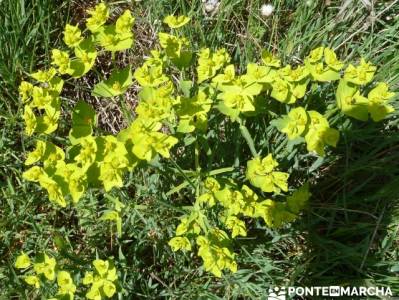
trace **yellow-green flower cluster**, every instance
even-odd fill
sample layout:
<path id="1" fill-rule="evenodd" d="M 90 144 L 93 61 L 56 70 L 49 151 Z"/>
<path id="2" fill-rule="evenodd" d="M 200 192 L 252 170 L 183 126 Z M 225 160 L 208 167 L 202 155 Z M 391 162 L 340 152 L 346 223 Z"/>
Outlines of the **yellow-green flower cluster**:
<path id="1" fill-rule="evenodd" d="M 353 65 L 349 65 L 345 71 L 344 77 L 340 80 L 336 94 L 337 106 L 341 109 L 343 113 L 356 119 L 363 121 L 368 121 L 369 115 L 374 122 L 382 121 L 386 116 L 394 111 L 393 106 L 389 104 L 395 95 L 395 93 L 389 91 L 389 87 L 387 83 L 381 82 L 377 83 L 373 89 L 369 91 L 367 97 L 362 95 L 362 87 L 372 81 L 376 68 L 376 67 L 367 62 L 362 58 L 359 66 L 355 67 Z"/>
<path id="2" fill-rule="evenodd" d="M 175 29 L 179 28 L 187 24 L 190 20 L 190 18 L 186 16 L 182 15 L 183 16 L 176 16 L 170 15 L 166 17 L 165 17 L 163 21 L 166 25 L 167 24 L 170 28 Z"/>
<path id="3" fill-rule="evenodd" d="M 132 28 L 134 23 L 134 19 L 128 9 L 116 20 L 115 24 L 109 25 L 105 25 L 109 15 L 109 9 L 104 3 L 100 3 L 93 9 L 89 9 L 88 13 L 91 17 L 87 19 L 86 26 L 91 33 L 84 37 L 81 31 L 77 25 L 67 24 L 64 31 L 64 42 L 70 48 L 70 52 L 57 49 L 52 50 L 52 64 L 57 67 L 60 74 L 67 74 L 73 77 L 77 78 L 81 77 L 91 70 L 94 64 L 98 54 L 95 46 L 100 46 L 106 51 L 112 51 L 110 52 L 120 51 L 131 48 L 133 44 L 133 37 Z M 73 51 L 74 56 L 71 55 L 71 51 Z"/>
<path id="4" fill-rule="evenodd" d="M 273 98 L 281 102 L 291 104 L 295 103 L 299 99 L 303 98 L 306 93 L 308 84 L 310 81 L 310 72 L 307 67 L 303 66 L 299 66 L 294 69 L 289 65 L 279 69 L 271 84 L 272 89 L 270 95 Z"/>
<path id="5" fill-rule="evenodd" d="M 160 45 L 165 52 L 165 53 L 169 58 L 174 59 L 180 59 L 189 45 L 188 40 L 184 37 L 180 37 L 166 33 L 162 32 L 161 31 L 158 35 Z"/>
<path id="6" fill-rule="evenodd" d="M 77 292 L 77 288 L 69 271 L 58 269 L 56 260 L 45 253 L 38 255 L 33 262 L 26 253 L 22 252 L 17 258 L 15 262 L 15 267 L 18 269 L 23 269 L 27 274 L 23 276 L 25 282 L 29 285 L 33 286 L 37 289 L 44 285 L 45 281 L 56 281 L 58 288 L 57 294 L 48 300 L 65 299 L 73 300 L 75 295 Z M 93 261 L 94 271 L 90 271 L 86 272 L 82 282 L 85 285 L 90 285 L 90 288 L 86 294 L 86 298 L 89 299 L 100 300 L 104 298 L 110 298 L 118 291 L 118 280 L 117 271 L 112 261 L 97 259 Z"/>
<path id="7" fill-rule="evenodd" d="M 25 81 L 21 82 L 19 89 L 21 100 L 26 104 L 24 112 L 25 130 L 26 134 L 31 136 L 34 132 L 48 134 L 54 132 L 57 128 L 60 115 L 60 101 L 59 96 L 62 90 L 63 85 L 63 81 L 58 75 L 67 74 L 75 78 L 83 77 L 93 66 L 97 57 L 96 44 L 108 51 L 119 51 L 131 48 L 133 41 L 133 36 L 131 29 L 133 25 L 134 19 L 131 15 L 130 11 L 125 11 L 123 15 L 118 18 L 115 25 L 104 26 L 109 14 L 108 7 L 103 3 L 101 3 L 92 10 L 88 10 L 91 15 L 86 24 L 92 34 L 84 37 L 81 30 L 78 26 L 67 24 L 64 31 L 64 42 L 70 49 L 65 51 L 57 49 L 52 49 L 52 64 L 54 67 L 31 74 L 31 77 L 36 81 L 35 85 Z"/>
<path id="8" fill-rule="evenodd" d="M 143 160 L 150 161 L 158 154 L 166 158 L 170 157 L 169 151 L 178 141 L 176 138 L 160 131 L 163 127 L 163 123 L 175 123 L 175 110 L 174 106 L 180 101 L 173 96 L 174 91 L 174 86 L 172 82 L 164 73 L 163 67 L 167 58 L 157 51 L 152 51 L 151 56 L 146 60 L 144 64 L 135 71 L 134 77 L 142 87 L 139 96 L 140 102 L 136 109 L 137 117 L 127 129 L 120 133 L 120 138 L 131 142 L 133 145 L 132 151 L 139 159 Z"/>
<path id="9" fill-rule="evenodd" d="M 24 116 L 25 124 L 25 133 L 30 136 L 35 132 L 42 134 L 51 134 L 57 129 L 61 105 L 59 96 L 63 86 L 63 81 L 58 75 L 68 74 L 73 77 L 80 77 L 87 73 L 94 65 L 97 55 L 96 45 L 99 45 L 110 51 L 117 51 L 104 45 L 104 39 L 111 36 L 123 42 L 123 47 L 114 40 L 115 44 L 111 45 L 119 50 L 130 48 L 133 43 L 131 30 L 134 20 L 128 10 L 117 20 L 115 25 L 105 26 L 109 14 L 108 8 L 103 2 L 89 11 L 90 17 L 87 22 L 87 27 L 93 34 L 84 38 L 79 27 L 67 24 L 64 33 L 64 42 L 75 54 L 74 59 L 69 52 L 56 49 L 52 49 L 52 63 L 57 69 L 40 70 L 30 76 L 38 82 L 37 86 L 25 81 L 21 83 L 19 90 L 21 99 L 25 104 Z M 30 165 L 43 163 L 32 167 L 24 173 L 23 177 L 28 180 L 38 182 L 49 193 L 49 200 L 65 208 L 67 202 L 66 197 L 70 197 L 75 204 L 80 199 L 87 187 L 87 173 L 99 154 L 103 159 L 98 167 L 100 171 L 100 179 L 104 184 L 105 189 L 109 190 L 112 186 L 121 186 L 121 170 L 127 167 L 127 161 L 124 157 L 126 151 L 123 144 L 119 145 L 114 137 L 96 138 L 90 136 L 93 130 L 95 119 L 94 111 L 83 103 L 78 103 L 73 118 L 73 128 L 70 135 L 71 141 L 78 153 L 75 157 L 67 157 L 62 149 L 47 141 L 37 140 L 36 149 L 28 154 L 25 164 Z M 97 144 L 111 147 L 115 146 L 115 153 L 111 151 L 105 156 Z M 107 33 L 110 29 L 117 33 Z"/>
<path id="10" fill-rule="evenodd" d="M 208 97 L 206 91 L 200 90 L 197 94 L 190 98 L 182 97 L 180 99 L 180 103 L 176 107 L 176 113 L 179 118 L 179 124 L 177 128 L 177 132 L 187 133 L 192 132 L 196 129 L 200 131 L 205 132 L 207 128 L 208 118 L 208 113 L 210 110 L 213 103 L 212 99 Z"/>
<path id="11" fill-rule="evenodd" d="M 368 104 L 367 108 L 370 115 L 373 121 L 377 122 L 382 120 L 390 113 L 394 112 L 395 108 L 391 105 L 387 103 L 395 96 L 395 93 L 389 91 L 389 88 L 387 84 L 383 82 L 379 82 L 368 94 Z"/>
<path id="12" fill-rule="evenodd" d="M 58 147 L 49 142 L 38 141 L 35 150 L 28 154 L 26 164 L 42 162 L 44 166 L 35 166 L 24 172 L 23 176 L 26 180 L 37 182 L 47 190 L 51 201 L 63 207 L 68 204 L 68 196 L 72 198 L 73 203 L 77 203 L 84 193 L 90 183 L 94 184 L 99 181 L 107 192 L 114 187 L 123 187 L 123 176 L 125 172 L 134 169 L 139 159 L 150 161 L 158 154 L 168 158 L 170 148 L 177 142 L 176 138 L 158 131 L 161 123 L 148 125 L 142 123 L 143 119 L 137 118 L 130 126 L 116 137 L 109 135 L 96 137 L 91 134 L 72 140 L 74 145 L 69 156 L 70 162 L 66 161 L 64 152 Z M 93 174 L 98 174 L 96 178 L 90 180 Z"/>
<path id="13" fill-rule="evenodd" d="M 246 177 L 250 182 L 254 186 L 260 188 L 263 192 L 274 193 L 280 193 L 280 191 L 288 192 L 288 186 L 287 182 L 289 174 L 284 172 L 276 171 L 276 169 L 278 166 L 278 162 L 274 160 L 271 154 L 270 154 L 263 158 L 257 157 L 247 162 L 247 166 Z"/>
<path id="14" fill-rule="evenodd" d="M 212 86 L 216 88 L 219 92 L 217 99 L 221 100 L 218 107 L 221 112 L 229 116 L 235 121 L 240 114 L 254 114 L 257 110 L 257 101 L 263 93 L 267 94 L 272 98 L 280 102 L 290 104 L 296 103 L 297 100 L 305 97 L 308 85 L 311 80 L 318 81 L 329 81 L 339 79 L 339 71 L 344 65 L 337 60 L 334 51 L 328 48 L 321 47 L 312 51 L 310 55 L 305 60 L 305 65 L 294 67 L 287 65 L 281 68 L 281 61 L 266 50 L 262 52 L 262 59 L 263 65 L 252 63 L 248 63 L 246 73 L 240 76 L 236 75 L 234 65 L 229 65 L 224 68 L 223 73 L 216 74 L 223 65 L 213 68 L 209 67 L 214 64 L 210 58 L 209 49 L 205 52 L 200 54 L 197 71 L 200 83 L 202 78 L 208 79 L 212 77 Z M 230 60 L 225 60 L 224 64 Z"/>
<path id="15" fill-rule="evenodd" d="M 176 236 L 168 242 L 174 252 L 179 250 L 192 251 L 192 239 L 198 245 L 198 255 L 204 260 L 204 268 L 219 278 L 225 268 L 234 273 L 238 268 L 231 247 L 231 240 L 239 236 L 247 236 L 247 229 L 245 220 L 249 218 L 262 218 L 268 226 L 276 228 L 296 219 L 301 210 L 305 207 L 310 196 L 307 183 L 287 198 L 285 202 L 280 202 L 269 199 L 263 200 L 248 186 L 244 185 L 240 188 L 231 180 L 222 184 L 212 177 L 207 177 L 203 184 L 203 193 L 197 199 L 190 214 L 183 217 L 176 229 Z M 226 232 L 211 224 L 211 220 L 206 217 L 206 208 L 217 207 L 217 211 L 223 210 L 219 215 L 219 219 L 225 228 L 231 232 L 231 239 Z M 270 157 L 262 162 L 276 166 L 276 162 Z M 272 170 L 267 175 L 273 174 Z"/>
<path id="16" fill-rule="evenodd" d="M 36 149 L 29 153 L 25 162 L 25 165 L 37 164 L 23 173 L 23 178 L 29 181 L 38 182 L 42 188 L 46 189 L 49 196 L 49 200 L 65 208 L 67 202 L 63 196 L 70 195 L 75 203 L 78 201 L 85 188 L 85 174 L 78 169 L 74 164 L 66 164 L 64 160 L 65 158 L 65 154 L 63 150 L 50 142 L 46 142 L 39 140 L 36 143 Z"/>
<path id="17" fill-rule="evenodd" d="M 277 126 L 281 132 L 287 134 L 289 140 L 300 138 L 304 138 L 306 142 L 308 152 L 316 152 L 319 156 L 324 156 L 325 152 L 325 145 L 327 145 L 335 147 L 339 139 L 339 131 L 330 127 L 327 119 L 316 111 L 307 111 L 302 107 L 296 107 L 298 108 L 291 109 L 289 113 L 284 117 L 276 122 Z"/>
<path id="18" fill-rule="evenodd" d="M 188 67 L 191 61 L 192 57 L 192 52 L 189 47 L 190 45 L 187 39 L 183 36 L 181 34 L 180 30 L 177 30 L 172 34 L 161 32 L 158 35 L 159 39 L 159 43 L 167 58 L 177 67 L 181 69 Z M 190 20 L 190 18 L 186 16 L 176 16 L 170 15 L 165 17 L 163 22 L 168 25 L 169 29 L 178 29 L 182 27 L 187 24 Z"/>
<path id="19" fill-rule="evenodd" d="M 77 288 L 73 281 L 73 280 L 69 272 L 61 270 L 57 272 L 57 279 L 58 291 L 55 298 L 52 298 L 48 300 L 65 299 L 74 299 L 74 293 L 76 292 L 76 288 Z"/>
<path id="20" fill-rule="evenodd" d="M 235 254 L 231 251 L 230 240 L 228 236 L 224 231 L 217 228 L 213 228 L 205 235 L 201 235 L 197 237 L 196 242 L 199 247 L 198 250 L 198 254 L 202 259 L 204 263 L 204 269 L 218 277 L 221 277 L 222 273 L 222 270 L 227 269 L 234 273 L 237 271 L 237 264 L 235 260 Z"/>
<path id="21" fill-rule="evenodd" d="M 219 83 L 221 78 L 215 77 L 214 84 L 216 83 L 217 89 L 221 92 L 217 98 L 221 100 L 218 107 L 221 112 L 229 116 L 233 119 L 238 116 L 242 112 L 244 113 L 249 112 L 253 112 L 256 110 L 255 105 L 255 97 L 261 93 L 263 85 L 255 81 L 248 81 L 248 74 L 237 77 L 234 77 L 232 81 L 227 82 L 227 81 Z M 224 75 L 230 77 L 231 71 L 226 67 Z M 263 67 L 258 66 L 252 67 L 259 69 Z"/>
<path id="22" fill-rule="evenodd" d="M 60 77 L 56 76 L 56 71 L 53 67 L 47 70 L 41 70 L 30 75 L 36 81 L 35 85 L 26 81 L 22 81 L 19 87 L 19 92 L 21 100 L 25 104 L 23 117 L 25 124 L 25 135 L 32 136 L 35 132 L 41 134 L 49 134 L 53 132 L 57 129 L 61 111 L 60 93 L 61 93 L 64 81 Z"/>
<path id="23" fill-rule="evenodd" d="M 159 132 L 162 126 L 160 122 L 155 122 L 138 117 L 130 126 L 119 134 L 118 138 L 123 141 L 128 145 L 132 145 L 131 148 L 132 153 L 136 158 L 141 160 L 150 161 L 158 154 L 166 158 L 170 157 L 169 151 L 178 141 L 176 138 L 165 133 Z"/>
<path id="24" fill-rule="evenodd" d="M 104 298 L 110 298 L 116 293 L 118 284 L 118 280 L 117 271 L 115 267 L 111 261 L 106 260 L 97 259 L 93 261 L 94 271 L 86 272 L 82 282 L 85 285 L 90 285 L 90 289 L 86 294 L 86 299 L 100 300 Z"/>
<path id="25" fill-rule="evenodd" d="M 229 65 L 225 68 L 223 73 L 214 77 L 212 81 L 213 85 L 221 92 L 218 97 L 222 101 L 218 107 L 221 112 L 235 119 L 241 113 L 256 112 L 256 98 L 263 92 L 268 92 L 272 98 L 284 103 L 295 103 L 297 99 L 302 98 L 305 96 L 307 86 L 310 80 L 310 71 L 304 66 L 300 66 L 294 69 L 289 65 L 282 68 L 280 61 L 267 51 L 263 51 L 262 56 L 263 65 L 259 65 L 254 63 L 247 64 L 247 71 L 244 75 L 236 76 L 233 64 Z"/>
<path id="26" fill-rule="evenodd" d="M 209 48 L 204 48 L 199 51 L 198 57 L 198 67 L 197 65 L 198 84 L 206 80 L 214 77 L 221 68 L 225 65 L 230 62 L 231 58 L 229 54 L 227 53 L 226 49 L 220 49 L 213 53 L 211 51 Z"/>
<path id="27" fill-rule="evenodd" d="M 215 179 L 211 177 L 207 177 L 204 181 L 203 183 L 204 189 L 205 192 L 197 198 L 196 202 L 200 204 L 206 204 L 210 207 L 213 207 L 216 203 L 216 197 L 215 193 L 219 191 L 221 187 L 218 181 Z"/>
<path id="28" fill-rule="evenodd" d="M 86 27 L 93 35 L 93 40 L 107 51 L 115 52 L 116 51 L 121 51 L 132 47 L 134 40 L 132 29 L 135 20 L 128 9 L 117 19 L 115 24 L 110 25 L 106 25 L 109 15 L 109 9 L 105 3 L 100 3 L 93 9 L 88 10 L 89 17 L 86 22 Z"/>
<path id="29" fill-rule="evenodd" d="M 199 82 L 212 78 L 212 86 L 219 92 L 217 98 L 221 100 L 218 105 L 218 110 L 236 120 L 241 113 L 245 115 L 252 114 L 257 111 L 257 101 L 264 93 L 276 100 L 283 103 L 292 104 L 305 97 L 310 81 L 325 82 L 340 80 L 336 94 L 337 98 L 337 105 L 345 114 L 360 120 L 367 121 L 369 113 L 374 121 L 380 121 L 395 109 L 389 103 L 395 95 L 388 91 L 388 84 L 379 82 L 366 98 L 360 94 L 360 86 L 370 83 L 377 68 L 362 58 L 360 64 L 356 67 L 350 64 L 343 73 L 344 63 L 338 59 L 336 53 L 328 47 L 320 47 L 311 51 L 305 59 L 304 65 L 300 65 L 294 68 L 290 64 L 282 67 L 280 61 L 266 50 L 262 52 L 262 66 L 251 62 L 247 66 L 247 72 L 239 77 L 236 73 L 234 65 L 228 65 L 218 74 L 223 65 L 219 65 L 216 69 L 209 48 L 200 53 L 197 70 Z M 225 65 L 230 59 L 221 60 Z"/>
<path id="30" fill-rule="evenodd" d="M 81 198 L 89 185 L 101 183 L 106 191 L 123 186 L 123 174 L 134 168 L 138 160 L 150 161 L 158 154 L 168 158 L 170 148 L 177 143 L 177 139 L 164 133 L 160 132 L 163 120 L 168 120 L 172 112 L 172 106 L 176 101 L 170 97 L 173 90 L 173 84 L 162 73 L 162 60 L 157 58 L 157 53 L 153 51 L 154 57 L 144 65 L 150 69 L 160 67 L 160 76 L 164 79 L 157 81 L 156 89 L 150 89 L 151 84 L 151 75 L 144 77 L 143 81 L 150 84 L 144 84 L 148 89 L 141 92 L 142 101 L 137 110 L 139 117 L 126 129 L 117 136 L 93 136 L 93 128 L 97 122 L 94 110 L 88 105 L 81 101 L 76 105 L 73 115 L 73 124 L 69 137 L 73 146 L 66 156 L 63 150 L 50 142 L 38 141 L 35 150 L 28 154 L 26 165 L 42 163 L 44 165 L 35 165 L 24 173 L 24 178 L 38 183 L 49 192 L 49 200 L 63 207 L 67 205 L 69 197 L 75 204 Z M 87 22 L 88 29 L 92 32 L 92 36 L 84 39 L 79 29 L 75 26 L 67 25 L 64 36 L 65 43 L 74 50 L 77 56 L 82 55 L 78 60 L 65 60 L 66 64 L 56 64 L 59 68 L 58 73 L 75 76 L 67 71 L 85 55 L 83 47 L 88 45 L 95 51 L 95 42 L 109 51 L 117 51 L 131 47 L 131 42 L 127 45 L 127 40 L 132 39 L 131 28 L 134 20 L 128 10 L 118 18 L 115 25 L 105 25 L 109 14 L 106 5 L 101 3 L 89 11 L 90 17 Z M 48 71 L 40 71 L 32 76 L 48 85 L 48 91 L 25 82 L 21 83 L 20 92 L 22 100 L 27 103 L 33 97 L 32 104 L 26 110 L 27 130 L 31 135 L 37 126 L 37 121 L 34 117 L 32 108 L 49 110 L 48 105 L 53 105 L 55 100 L 58 107 L 57 117 L 59 114 L 59 106 L 58 95 L 61 91 L 62 81 L 54 76 L 57 71 L 53 68 Z M 121 70 L 114 71 L 108 79 L 97 84 L 92 93 L 104 97 L 113 97 L 124 93 L 133 81 L 130 67 Z M 112 45 L 105 45 L 106 36 L 118 38 L 119 42 L 114 41 Z M 91 69 L 95 60 L 95 54 L 87 66 L 79 77 Z M 67 58 L 58 50 L 53 51 L 60 62 L 62 57 Z M 56 121 L 46 133 L 54 131 L 57 125 Z M 153 78 L 157 77 L 158 72 L 154 72 Z M 90 58 L 89 51 L 85 57 Z"/>
<path id="31" fill-rule="evenodd" d="M 344 63 L 338 59 L 335 53 L 332 49 L 324 47 L 320 47 L 311 51 L 307 58 L 305 60 L 305 66 L 309 71 L 313 80 L 322 82 L 326 82 L 340 79 L 340 70 L 344 67 Z"/>
<path id="32" fill-rule="evenodd" d="M 37 256 L 33 263 L 26 253 L 22 252 L 17 258 L 15 262 L 15 267 L 18 269 L 24 269 L 28 274 L 24 276 L 24 281 L 29 285 L 33 286 L 37 289 L 39 289 L 45 281 L 53 281 L 57 278 L 58 291 L 55 299 L 73 299 L 76 291 L 76 286 L 74 283 L 70 273 L 64 270 L 57 270 L 57 264 L 55 258 L 49 256 L 45 253 Z M 33 266 L 33 269 L 27 269 Z"/>
<path id="33" fill-rule="evenodd" d="M 314 151 L 321 156 L 325 155 L 324 148 L 326 144 L 335 147 L 339 139 L 339 131 L 335 129 L 329 127 L 328 121 L 319 113 L 315 111 L 308 111 L 309 120 L 308 129 L 305 134 L 305 139 L 307 146 L 307 151 Z"/>
<path id="34" fill-rule="evenodd" d="M 257 206 L 257 216 L 262 217 L 266 224 L 270 227 L 274 228 L 278 228 L 287 223 L 295 220 L 298 216 L 298 215 L 306 206 L 311 194 L 309 191 L 308 184 L 305 184 L 293 193 L 291 196 L 287 196 L 285 202 L 274 201 L 270 199 L 262 200 Z"/>

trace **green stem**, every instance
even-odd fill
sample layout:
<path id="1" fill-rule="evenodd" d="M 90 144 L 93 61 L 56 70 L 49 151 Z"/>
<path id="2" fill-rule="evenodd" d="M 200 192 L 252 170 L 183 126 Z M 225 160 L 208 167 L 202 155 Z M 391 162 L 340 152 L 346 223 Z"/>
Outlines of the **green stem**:
<path id="1" fill-rule="evenodd" d="M 201 169 L 199 162 L 199 158 L 200 152 L 198 140 L 196 140 L 195 145 L 195 171 L 196 169 L 197 173 L 199 173 Z"/>
<path id="2" fill-rule="evenodd" d="M 328 119 L 333 116 L 333 115 L 339 111 L 339 108 L 334 108 L 326 111 L 324 116 L 325 116 L 326 119 Z"/>
<path id="3" fill-rule="evenodd" d="M 240 121 L 239 123 L 240 125 L 240 130 L 242 135 L 246 141 L 248 145 L 253 156 L 253 157 L 257 157 L 258 155 L 258 154 L 255 148 L 253 139 L 252 138 L 246 126 Z"/>
<path id="4" fill-rule="evenodd" d="M 194 189 L 196 189 L 196 186 L 185 173 L 176 162 L 172 159 L 169 160 L 174 164 L 174 165 L 179 172 L 184 178 L 191 186 Z"/>
<path id="5" fill-rule="evenodd" d="M 111 55 L 111 60 L 113 69 L 115 69 L 115 63 L 116 59 L 115 52 L 112 52 Z"/>
<path id="6" fill-rule="evenodd" d="M 222 168 L 214 170 L 213 170 L 209 172 L 209 176 L 212 176 L 228 172 L 230 172 L 234 171 L 234 167 L 224 167 L 226 168 Z"/>
<path id="7" fill-rule="evenodd" d="M 189 185 L 189 182 L 188 181 L 184 181 L 184 182 L 177 186 L 173 188 L 164 195 L 169 196 L 180 191 L 182 189 Z"/>
<path id="8" fill-rule="evenodd" d="M 121 94 L 119 97 L 119 101 L 121 106 L 121 109 L 125 119 L 127 120 L 128 124 L 129 124 L 133 121 L 133 117 L 131 113 L 128 108 L 124 98 Z"/>
<path id="9" fill-rule="evenodd" d="M 196 188 L 196 198 L 198 198 L 200 193 L 200 188 L 201 176 L 201 172 L 200 174 L 201 168 L 199 162 L 200 148 L 199 150 L 198 135 L 195 142 L 195 169 L 197 173 L 198 178 Z"/>

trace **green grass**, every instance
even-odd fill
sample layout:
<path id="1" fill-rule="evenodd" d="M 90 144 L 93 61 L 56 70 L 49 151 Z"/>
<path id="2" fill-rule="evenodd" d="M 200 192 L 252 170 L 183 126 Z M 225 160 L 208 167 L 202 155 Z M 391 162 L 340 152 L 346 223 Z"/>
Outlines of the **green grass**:
<path id="1" fill-rule="evenodd" d="M 270 285 L 367 285 L 390 286 L 395 295 L 399 296 L 399 248 L 398 242 L 399 220 L 399 136 L 398 112 L 388 121 L 381 123 L 344 122 L 336 115 L 329 120 L 341 130 L 341 139 L 337 149 L 332 150 L 324 161 L 303 154 L 298 161 L 284 161 L 283 166 L 295 165 L 292 171 L 296 178 L 312 180 L 312 197 L 310 207 L 297 222 L 278 231 L 268 229 L 260 224 L 235 246 L 239 256 L 239 270 L 235 275 L 229 274 L 218 280 L 198 267 L 202 264 L 195 254 L 173 253 L 167 244 L 181 215 L 181 206 L 188 205 L 187 195 L 171 200 L 160 195 L 183 179 L 170 177 L 172 166 L 168 165 L 162 169 L 140 169 L 126 179 L 126 187 L 112 193 L 127 205 L 124 211 L 123 238 L 118 240 L 108 224 L 97 221 L 103 210 L 111 207 L 111 202 L 98 191 L 93 191 L 74 208 L 61 210 L 49 204 L 45 194 L 35 185 L 22 181 L 23 159 L 34 142 L 22 135 L 21 108 L 17 95 L 18 82 L 29 73 L 47 62 L 51 48 L 61 45 L 62 27 L 68 19 L 78 20 L 76 7 L 85 6 L 83 1 L 52 1 L 48 0 L 18 1 L 7 0 L 0 3 L 0 130 L 0 299 L 33 299 L 39 297 L 21 281 L 12 265 L 20 250 L 36 252 L 47 249 L 54 251 L 58 248 L 60 258 L 71 264 L 88 264 L 97 252 L 100 257 L 114 256 L 119 262 L 118 267 L 124 275 L 121 280 L 126 293 L 124 298 L 219 299 L 262 298 Z M 272 17 L 262 19 L 258 10 L 263 2 L 256 0 L 225 0 L 214 17 L 205 17 L 200 0 L 192 1 L 149 0 L 140 2 L 118 1 L 119 7 L 131 6 L 137 18 L 136 30 L 137 43 L 125 60 L 137 66 L 155 40 L 154 33 L 163 28 L 161 21 L 167 13 L 188 13 L 194 21 L 184 32 L 196 49 L 206 45 L 212 48 L 227 47 L 235 62 L 244 69 L 247 62 L 258 60 L 261 48 L 268 48 L 277 54 L 287 63 L 297 64 L 312 48 L 322 45 L 332 46 L 344 60 L 356 60 L 362 55 L 380 67 L 376 79 L 389 82 L 395 91 L 399 91 L 399 58 L 396 53 L 399 46 L 398 23 L 399 3 L 376 5 L 373 12 L 375 19 L 370 18 L 371 12 L 360 2 L 351 4 L 340 13 L 341 0 L 326 6 L 324 1 L 315 1 L 308 7 L 304 1 L 274 1 L 276 10 Z M 266 125 L 257 128 L 262 119 L 255 119 L 248 124 L 258 145 L 265 154 L 270 147 L 282 157 L 286 149 L 279 139 L 272 143 L 277 134 Z M 228 166 L 234 158 L 227 155 L 226 145 L 221 143 L 212 160 Z M 320 98 L 313 105 L 317 106 L 325 101 L 334 102 L 331 88 L 327 87 Z M 244 141 L 239 140 L 240 158 L 244 162 L 249 155 Z M 75 100 L 73 92 L 64 98 L 69 107 Z M 237 134 L 237 128 L 226 124 L 226 130 L 231 134 Z M 189 155 L 184 162 L 187 168 L 192 167 Z"/>
<path id="2" fill-rule="evenodd" d="M 26 141 L 23 135 L 23 126 L 20 115 L 21 107 L 18 98 L 17 88 L 21 79 L 28 73 L 36 69 L 39 64 L 49 56 L 49 51 L 53 45 L 58 43 L 60 35 L 60 28 L 67 18 L 68 4 L 55 1 L 0 1 L 0 81 L 1 85 L 0 100 L 0 223 L 1 230 L 0 237 L 0 259 L 1 263 L 0 272 L 0 299 L 8 299 L 19 294 L 25 298 L 31 298 L 22 288 L 21 282 L 16 279 L 12 266 L 15 253 L 19 251 L 22 243 L 26 243 L 30 247 L 35 244 L 45 244 L 45 240 L 49 237 L 46 233 L 51 232 L 51 226 L 35 226 L 41 218 L 51 217 L 51 214 L 38 213 L 36 206 L 42 195 L 38 190 L 22 181 L 23 161 L 26 147 L 31 145 L 31 141 Z M 56 14 L 57 8 L 62 9 Z"/>

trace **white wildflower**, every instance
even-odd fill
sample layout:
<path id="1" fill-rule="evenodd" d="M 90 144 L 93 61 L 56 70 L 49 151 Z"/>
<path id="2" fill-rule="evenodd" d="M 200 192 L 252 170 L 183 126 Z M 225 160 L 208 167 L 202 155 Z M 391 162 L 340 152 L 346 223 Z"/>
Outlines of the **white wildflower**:
<path id="1" fill-rule="evenodd" d="M 263 4 L 261 7 L 260 12 L 261 10 L 261 15 L 267 17 L 271 16 L 274 11 L 274 8 L 272 4 Z"/>
<path id="2" fill-rule="evenodd" d="M 204 5 L 204 10 L 208 13 L 216 12 L 220 4 L 218 0 L 202 0 L 202 1 Z"/>

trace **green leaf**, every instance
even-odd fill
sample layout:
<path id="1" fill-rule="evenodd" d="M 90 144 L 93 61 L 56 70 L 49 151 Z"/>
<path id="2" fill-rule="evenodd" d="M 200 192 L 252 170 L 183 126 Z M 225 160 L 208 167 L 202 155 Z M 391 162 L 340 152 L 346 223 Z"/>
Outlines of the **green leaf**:
<path id="1" fill-rule="evenodd" d="M 280 119 L 275 119 L 270 122 L 270 126 L 271 125 L 275 127 L 280 131 L 288 125 L 289 121 L 290 121 L 288 117 L 286 116 L 287 117 L 278 118 Z"/>
<path id="2" fill-rule="evenodd" d="M 72 128 L 69 134 L 69 137 L 73 146 L 79 142 L 77 140 L 83 137 L 89 136 L 92 134 L 93 130 L 92 130 L 96 123 L 96 117 L 94 109 L 88 104 L 84 101 L 80 100 L 75 107 L 72 117 Z"/>
<path id="3" fill-rule="evenodd" d="M 311 195 L 309 191 L 309 185 L 310 184 L 306 183 L 304 185 L 294 192 L 291 196 L 287 197 L 287 204 L 289 209 L 292 213 L 297 214 L 306 207 L 306 206 Z"/>
<path id="4" fill-rule="evenodd" d="M 260 94 L 262 90 L 263 86 L 260 84 L 253 82 L 255 83 L 250 83 L 244 87 L 243 91 L 242 92 L 246 95 L 255 96 Z"/>
<path id="5" fill-rule="evenodd" d="M 171 59 L 173 63 L 177 68 L 182 69 L 189 67 L 191 63 L 192 59 L 192 52 L 190 51 L 181 51 L 180 55 L 172 57 L 172 59 Z"/>
<path id="6" fill-rule="evenodd" d="M 190 98 L 190 92 L 193 85 L 193 82 L 188 80 L 184 81 L 180 81 L 180 88 L 183 93 L 184 97 L 189 98 Z"/>
<path id="7" fill-rule="evenodd" d="M 116 224 L 117 229 L 118 237 L 121 237 L 122 233 L 122 220 L 118 212 L 111 210 L 113 211 L 108 211 L 104 212 L 100 219 L 101 220 L 105 220 L 114 221 Z"/>
<path id="8" fill-rule="evenodd" d="M 95 85 L 92 94 L 93 96 L 104 97 L 112 97 L 120 95 L 126 92 L 132 83 L 132 72 L 129 66 L 121 70 L 114 70 L 111 74 L 110 78 Z"/>
<path id="9" fill-rule="evenodd" d="M 114 52 L 119 51 L 125 50 L 131 48 L 133 44 L 133 34 L 129 32 L 124 33 L 120 33 L 116 32 L 116 28 L 115 25 L 111 25 L 107 26 L 103 26 L 100 31 L 96 34 L 95 39 L 105 50 Z"/>
<path id="10" fill-rule="evenodd" d="M 367 98 L 361 96 L 357 87 L 353 84 L 343 79 L 341 79 L 338 86 L 336 94 L 337 106 L 341 109 L 343 113 L 356 119 L 362 121 L 368 121 L 368 115 Z"/>
<path id="11" fill-rule="evenodd" d="M 231 108 L 226 106 L 223 101 L 220 101 L 217 106 L 217 109 L 222 113 L 230 117 L 232 121 L 233 121 L 237 120 L 240 114 L 240 113 L 239 109 L 237 109 Z"/>
<path id="12" fill-rule="evenodd" d="M 50 81 L 49 83 L 51 87 L 52 90 L 58 94 L 61 94 L 64 83 L 64 81 L 59 77 L 53 77 Z"/>
<path id="13" fill-rule="evenodd" d="M 85 73 L 85 64 L 79 59 L 75 59 L 70 61 L 69 69 L 68 69 L 67 73 L 71 76 L 75 78 L 77 78 L 82 77 Z"/>
<path id="14" fill-rule="evenodd" d="M 156 91 L 153 87 L 146 86 L 142 88 L 138 95 L 140 100 L 145 102 L 149 101 L 153 99 L 157 96 Z"/>

